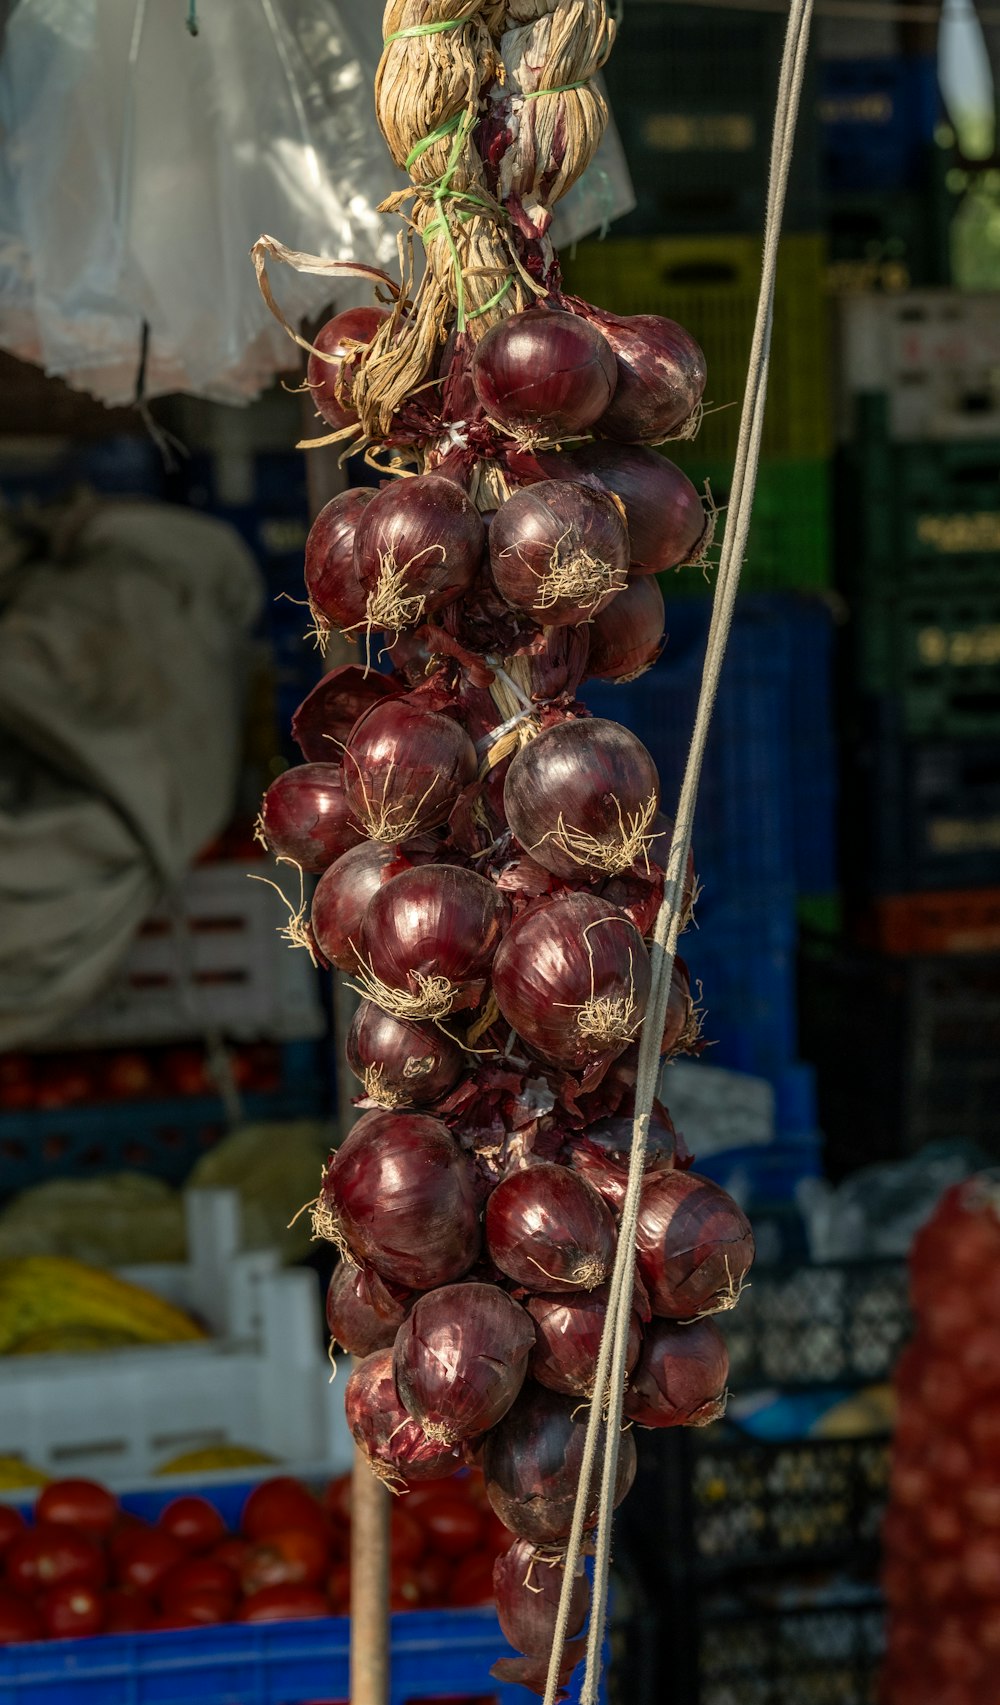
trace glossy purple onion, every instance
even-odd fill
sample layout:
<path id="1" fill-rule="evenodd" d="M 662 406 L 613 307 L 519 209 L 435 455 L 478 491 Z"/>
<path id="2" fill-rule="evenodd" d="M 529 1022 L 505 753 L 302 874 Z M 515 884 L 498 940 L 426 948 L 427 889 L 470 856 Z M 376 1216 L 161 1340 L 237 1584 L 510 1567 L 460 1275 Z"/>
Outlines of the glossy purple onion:
<path id="1" fill-rule="evenodd" d="M 749 1222 L 737 1203 L 715 1183 L 694 1173 L 674 1170 L 647 1175 L 642 1186 L 637 1233 L 637 1264 L 655 1315 L 684 1321 L 729 1308 L 735 1304 L 754 1257 L 754 1238 Z"/>
<path id="2" fill-rule="evenodd" d="M 345 790 L 354 816 L 374 841 L 401 842 L 444 824 L 463 790 L 476 778 L 477 760 L 474 745 L 458 721 L 399 697 L 375 706 L 354 728 L 344 754 Z"/>
<path id="3" fill-rule="evenodd" d="M 575 1292 L 594 1289 L 606 1280 L 613 1266 L 616 1238 L 613 1215 L 596 1191 L 579 1175 L 555 1163 L 544 1162 L 507 1175 L 488 1197 L 485 1219 L 486 1246 L 490 1257 L 500 1271 L 530 1292 Z"/>
<path id="4" fill-rule="evenodd" d="M 616 496 L 624 507 L 630 542 L 630 574 L 634 577 L 666 572 L 696 559 L 707 540 L 708 517 L 700 494 L 683 470 L 659 453 L 639 445 L 619 445 L 604 440 L 577 447 L 566 455 L 566 478 L 591 477 Z"/>
<path id="5" fill-rule="evenodd" d="M 652 843 L 652 828 L 659 801 L 659 779 L 654 761 L 643 743 L 625 727 L 604 718 L 569 718 L 546 729 L 513 757 L 504 786 L 504 809 L 513 835 L 534 860 L 568 882 L 615 874 L 644 857 Z"/>
<path id="6" fill-rule="evenodd" d="M 617 361 L 599 329 L 593 323 L 562 310 L 531 308 L 501 320 L 478 343 L 471 367 L 475 393 L 490 418 L 512 433 L 557 438 L 584 430 L 605 412 L 613 396 L 617 379 Z"/>
<path id="7" fill-rule="evenodd" d="M 346 310 L 336 315 L 324 325 L 313 340 L 314 352 L 310 353 L 307 368 L 307 383 L 319 414 L 335 431 L 356 424 L 358 418 L 351 405 L 352 368 L 363 348 L 370 343 L 388 317 L 387 311 L 376 307 L 362 306 Z"/>
<path id="8" fill-rule="evenodd" d="M 454 1010 L 477 1005 L 509 916 L 509 906 L 503 894 L 473 870 L 431 863 L 402 873 L 386 884 L 372 897 L 362 922 L 360 948 L 366 990 L 383 1008 L 399 1016 L 436 1022 Z"/>
<path id="9" fill-rule="evenodd" d="M 657 444 L 679 434 L 691 419 L 702 399 L 707 377 L 704 353 L 689 332 L 675 322 L 659 315 L 616 316 L 600 312 L 598 323 L 617 360 L 617 383 L 611 404 L 595 424 L 595 434 L 632 444 Z"/>
<path id="10" fill-rule="evenodd" d="M 421 1291 L 459 1279 L 478 1259 L 481 1243 L 476 1181 L 472 1167 L 443 1122 L 424 1115 L 376 1111 L 362 1116 L 333 1156 L 325 1172 L 316 1218 L 317 1231 L 324 1232 L 328 1216 L 330 1233 L 342 1239 L 357 1262 L 368 1262 L 385 1281 Z"/>
<path id="11" fill-rule="evenodd" d="M 525 1306 L 535 1325 L 536 1340 L 529 1364 L 529 1373 L 536 1382 L 548 1389 L 567 1395 L 589 1398 L 593 1395 L 597 1361 L 607 1313 L 608 1287 L 603 1285 L 593 1291 L 568 1294 L 542 1294 L 529 1297 Z M 626 1368 L 630 1373 L 639 1356 L 641 1343 L 639 1315 L 633 1312 L 630 1318 Z"/>
<path id="12" fill-rule="evenodd" d="M 355 537 L 355 570 L 366 595 L 366 618 L 374 627 L 397 633 L 418 624 L 471 587 L 484 550 L 485 536 L 482 520 L 466 492 L 456 482 L 434 473 L 401 479 L 381 489 L 360 520 Z"/>
<path id="13" fill-rule="evenodd" d="M 493 1579 L 497 1613 L 504 1636 L 518 1651 L 534 1656 L 547 1656 L 552 1646 L 564 1574 L 564 1565 L 550 1556 L 539 1555 L 527 1541 L 519 1540 L 498 1556 L 494 1566 Z M 582 1568 L 574 1580 L 566 1633 L 571 1640 L 580 1632 L 586 1620 L 590 1604 L 590 1584 Z"/>
<path id="14" fill-rule="evenodd" d="M 362 921 L 370 900 L 382 885 L 416 864 L 430 862 L 438 853 L 435 843 L 426 839 L 410 842 L 404 847 L 370 841 L 365 839 L 336 860 L 319 880 L 313 898 L 311 912 L 312 931 L 322 953 L 329 963 L 345 971 L 354 972 L 360 967 L 359 948 Z"/>
<path id="15" fill-rule="evenodd" d="M 524 1383 L 529 1355 L 535 1340 L 534 1327 L 525 1310 L 497 1285 L 469 1282 L 441 1287 L 420 1298 L 396 1335 L 393 1366 L 398 1393 L 408 1412 L 433 1441 L 449 1444 L 476 1437 L 495 1425 L 509 1409 Z"/>
<path id="16" fill-rule="evenodd" d="M 641 1354 L 625 1393 L 625 1414 L 643 1427 L 704 1426 L 720 1418 L 725 1412 L 729 1357 L 724 1338 L 711 1320 L 696 1320 L 680 1324 L 660 1318 L 649 1323 L 645 1329 Z"/>
<path id="17" fill-rule="evenodd" d="M 364 832 L 352 814 L 344 785 L 341 765 L 332 763 L 308 763 L 285 770 L 264 793 L 258 825 L 260 835 L 269 850 L 277 857 L 291 860 L 309 874 L 324 871 L 347 850 L 359 844 Z"/>
<path id="18" fill-rule="evenodd" d="M 352 1372 L 347 1382 L 344 1399 L 346 1419 L 354 1440 L 379 1478 L 399 1490 L 408 1483 L 439 1479 L 457 1471 L 463 1464 L 460 1448 L 432 1442 L 405 1410 L 396 1391 L 392 1368 L 393 1354 L 392 1349 L 382 1349 L 365 1358 Z"/>
<path id="19" fill-rule="evenodd" d="M 346 1038 L 346 1057 L 350 1068 L 363 1085 L 366 1097 L 386 1109 L 429 1105 L 441 1099 L 454 1086 L 471 1061 L 458 1044 L 436 1026 L 396 1017 L 383 1011 L 372 1001 L 363 999 L 353 1018 Z"/>
<path id="20" fill-rule="evenodd" d="M 355 628 L 365 621 L 367 595 L 357 575 L 354 562 L 354 540 L 357 527 L 366 507 L 378 495 L 373 487 L 359 487 L 341 493 L 321 509 L 308 534 L 305 552 L 305 582 L 311 613 L 319 631 L 324 634 L 333 626 L 347 630 Z"/>
<path id="21" fill-rule="evenodd" d="M 644 674 L 658 659 L 665 643 L 664 629 L 665 611 L 662 594 L 654 577 L 646 576 L 630 582 L 591 623 L 587 677 L 625 684 Z"/>
<path id="22" fill-rule="evenodd" d="M 617 1215 L 623 1207 L 627 1187 L 633 1131 L 634 1094 L 626 1098 L 627 1112 L 595 1122 L 582 1131 L 567 1138 L 563 1151 L 564 1162 L 592 1185 Z M 676 1148 L 676 1132 L 667 1110 L 657 1100 L 654 1104 L 646 1141 L 645 1171 L 669 1171 L 673 1168 Z"/>
<path id="23" fill-rule="evenodd" d="M 386 677 L 354 663 L 337 667 L 322 678 L 297 708 L 292 717 L 292 733 L 307 761 L 340 763 L 343 749 L 357 720 L 375 705 L 398 694 L 399 687 Z"/>
<path id="24" fill-rule="evenodd" d="M 342 1261 L 336 1266 L 329 1282 L 326 1300 L 326 1321 L 333 1341 L 350 1354 L 366 1356 L 379 1349 L 390 1348 L 412 1302 L 411 1293 L 401 1291 L 394 1295 L 383 1285 L 379 1285 L 377 1299 L 365 1273 L 348 1262 Z"/>
<path id="25" fill-rule="evenodd" d="M 494 582 L 509 606 L 543 625 L 559 626 L 591 621 L 627 584 L 629 560 L 628 531 L 619 505 L 611 495 L 589 484 L 565 479 L 538 482 L 518 489 L 499 509 L 489 530 L 490 563 Z"/>
<path id="26" fill-rule="evenodd" d="M 516 1536 L 538 1546 L 561 1545 L 569 1536 L 579 1481 L 587 1416 L 578 1399 L 550 1392 L 528 1380 L 510 1412 L 488 1433 L 482 1457 L 487 1495 L 498 1518 Z M 621 1434 L 615 1485 L 614 1507 L 620 1505 L 635 1478 L 636 1450 L 631 1431 Z M 596 1522 L 600 1495 L 602 1449 L 599 1443 L 597 1462 L 586 1511 L 586 1526 Z"/>

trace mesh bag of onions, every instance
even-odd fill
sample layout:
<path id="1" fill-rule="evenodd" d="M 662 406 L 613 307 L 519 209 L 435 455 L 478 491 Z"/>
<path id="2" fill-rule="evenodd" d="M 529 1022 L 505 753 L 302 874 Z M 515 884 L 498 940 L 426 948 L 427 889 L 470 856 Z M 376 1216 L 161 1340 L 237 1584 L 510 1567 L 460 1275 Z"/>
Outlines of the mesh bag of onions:
<path id="1" fill-rule="evenodd" d="M 340 1251 L 326 1306 L 333 1342 L 357 1358 L 345 1392 L 350 1428 L 374 1473 L 396 1491 L 477 1465 L 510 1542 L 494 1572 L 499 1621 L 516 1654 L 499 1658 L 493 1674 L 543 1694 L 629 1165 L 640 1030 L 651 991 L 650 938 L 661 903 L 673 824 L 662 814 L 658 770 L 642 741 L 616 722 L 591 717 L 577 695 L 587 676 L 625 683 L 653 664 L 664 643 L 663 572 L 696 573 L 711 527 L 697 492 L 659 446 L 697 429 L 706 374 L 701 349 L 681 326 L 659 316 L 616 317 L 564 294 L 548 233 L 552 203 L 586 166 L 606 118 L 593 78 L 615 37 L 603 0 L 573 0 L 552 88 L 537 79 L 549 60 L 553 7 L 389 0 L 375 101 L 395 161 L 408 169 L 428 266 L 414 294 L 381 277 L 379 307 L 335 316 L 316 338 L 307 378 L 329 435 L 379 469 L 380 485 L 344 491 L 316 517 L 305 552 L 307 601 L 319 633 L 339 629 L 358 644 L 358 663 L 331 670 L 299 708 L 293 726 L 304 757 L 266 792 L 258 832 L 275 854 L 318 876 L 309 914 L 293 919 L 292 938 L 347 975 L 362 997 L 346 1045 L 361 1117 L 327 1161 L 313 1212 L 315 1231 Z M 624 1499 L 635 1471 L 634 1429 L 705 1425 L 724 1410 L 728 1356 L 711 1315 L 734 1305 L 754 1254 L 751 1230 L 736 1202 L 697 1173 L 662 1104 L 648 1129 L 616 1498 Z M 700 1050 L 699 1023 L 684 963 L 676 961 L 661 1056 Z M 585 1574 L 575 1580 L 561 1683 L 577 1663 L 590 1593 Z"/>

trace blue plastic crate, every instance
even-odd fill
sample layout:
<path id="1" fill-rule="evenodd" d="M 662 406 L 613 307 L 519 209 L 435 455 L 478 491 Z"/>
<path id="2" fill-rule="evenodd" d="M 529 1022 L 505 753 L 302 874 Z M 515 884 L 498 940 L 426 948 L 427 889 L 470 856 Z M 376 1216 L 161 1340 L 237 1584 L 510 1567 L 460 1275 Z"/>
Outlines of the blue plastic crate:
<path id="1" fill-rule="evenodd" d="M 875 191 L 923 187 L 936 128 L 943 115 L 936 56 L 920 55 L 825 60 L 821 64 L 819 105 L 827 187 L 834 191 L 854 190 Z"/>
<path id="2" fill-rule="evenodd" d="M 714 1180 L 737 1199 L 753 1219 L 753 1210 L 759 1207 L 782 1206 L 794 1203 L 798 1184 L 805 1179 L 821 1177 L 822 1171 L 822 1138 L 814 1131 L 808 1141 L 754 1145 L 718 1151 L 697 1162 L 697 1172 Z"/>
<path id="3" fill-rule="evenodd" d="M 55 455 L 42 450 L 37 456 L 7 452 L 0 454 L 0 493 L 5 501 L 15 506 L 26 501 L 44 503 L 58 499 L 76 486 L 84 485 L 104 495 L 158 498 L 165 493 L 166 477 L 162 455 L 153 441 L 146 433 L 132 436 L 121 435 L 59 450 Z"/>
<path id="4" fill-rule="evenodd" d="M 680 947 L 704 1012 L 704 1035 L 711 1045 L 706 1056 L 711 1063 L 775 1080 L 797 1057 L 797 966 L 794 940 L 767 939 L 763 916 L 748 909 L 742 929 L 707 926 L 683 937 Z"/>

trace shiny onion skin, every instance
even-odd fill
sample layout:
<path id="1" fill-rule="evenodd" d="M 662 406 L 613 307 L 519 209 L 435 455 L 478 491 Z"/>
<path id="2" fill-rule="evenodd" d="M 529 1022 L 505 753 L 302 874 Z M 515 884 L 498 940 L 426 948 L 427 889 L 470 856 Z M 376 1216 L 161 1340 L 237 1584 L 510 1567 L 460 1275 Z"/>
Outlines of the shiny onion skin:
<path id="1" fill-rule="evenodd" d="M 631 1112 L 606 1118 L 567 1138 L 563 1151 L 564 1162 L 588 1181 L 616 1214 L 621 1213 L 627 1188 L 633 1130 L 633 1117 Z M 657 1100 L 654 1104 L 646 1141 L 645 1171 L 670 1171 L 674 1165 L 676 1146 L 676 1133 L 666 1109 Z M 634 1093 L 627 1104 L 634 1108 Z"/>
<path id="2" fill-rule="evenodd" d="M 311 352 L 307 366 L 307 384 L 319 414 L 335 431 L 357 424 L 358 418 L 350 406 L 351 366 L 359 351 L 350 346 L 369 344 L 389 315 L 384 309 L 363 306 L 346 310 L 335 316 L 324 325 L 313 340 L 314 350 L 338 358 L 333 361 L 323 359 L 321 355 Z"/>
<path id="3" fill-rule="evenodd" d="M 328 502 L 319 512 L 308 534 L 305 552 L 305 582 L 311 614 L 321 633 L 327 632 L 331 626 L 352 630 L 365 621 L 367 594 L 357 575 L 354 562 L 354 543 L 357 526 L 367 506 L 378 495 L 372 487 L 350 488 Z"/>
<path id="4" fill-rule="evenodd" d="M 630 573 L 632 577 L 662 573 L 696 560 L 707 541 L 709 521 L 700 495 L 686 473 L 663 455 L 641 445 L 622 445 L 597 440 L 566 453 L 567 477 L 597 479 L 604 488 L 615 495 L 624 506 L 630 542 Z"/>
<path id="5" fill-rule="evenodd" d="M 564 1573 L 563 1565 L 550 1556 L 540 1556 L 525 1540 L 517 1540 L 510 1548 L 499 1555 L 494 1565 L 493 1579 L 498 1618 L 505 1637 L 516 1650 L 537 1657 L 547 1657 L 552 1645 Z M 590 1584 L 582 1569 L 573 1584 L 567 1633 L 570 1639 L 582 1630 L 590 1605 Z"/>
<path id="6" fill-rule="evenodd" d="M 600 313 L 599 325 L 615 356 L 617 365 L 617 382 L 612 403 L 595 424 L 595 435 L 633 444 L 658 444 L 681 433 L 702 401 L 707 375 L 704 355 L 696 341 L 677 323 L 659 315 L 616 316 Z"/>
<path id="7" fill-rule="evenodd" d="M 509 606 L 544 626 L 573 626 L 592 620 L 627 585 L 629 562 L 628 532 L 620 507 L 611 495 L 592 485 L 565 479 L 543 481 L 518 489 L 498 510 L 489 530 L 490 563 L 495 586 Z"/>
<path id="8" fill-rule="evenodd" d="M 637 1232 L 637 1262 L 654 1315 L 684 1321 L 734 1307 L 754 1256 L 754 1239 L 748 1220 L 734 1200 L 715 1183 L 695 1173 L 676 1171 L 647 1174 L 642 1186 Z"/>
<path id="9" fill-rule="evenodd" d="M 562 1166 L 546 1161 L 509 1174 L 491 1192 L 486 1204 L 485 1231 L 487 1252 L 497 1268 L 530 1292 L 570 1293 L 593 1289 L 606 1280 L 613 1265 L 616 1240 L 614 1218 L 602 1198 L 582 1177 Z"/>
<path id="10" fill-rule="evenodd" d="M 472 870 L 431 863 L 396 876 L 372 897 L 362 922 L 360 952 L 365 989 L 387 1012 L 435 1022 L 454 1010 L 477 1004 L 509 917 L 509 904 L 495 886 Z"/>
<path id="11" fill-rule="evenodd" d="M 506 1417 L 487 1435 L 482 1457 L 488 1499 L 503 1525 L 519 1538 L 540 1547 L 560 1546 L 569 1537 L 580 1474 L 587 1415 L 578 1398 L 553 1394 L 529 1380 Z M 630 1430 L 621 1434 L 615 1487 L 614 1508 L 621 1503 L 635 1479 L 636 1446 Z M 596 1521 L 600 1497 L 602 1450 L 600 1446 L 586 1514 L 587 1528 Z"/>
<path id="12" fill-rule="evenodd" d="M 393 1366 L 397 1391 L 407 1411 L 432 1441 L 448 1444 L 477 1437 L 496 1424 L 509 1409 L 523 1385 L 535 1334 L 530 1317 L 514 1299 L 494 1284 L 471 1282 L 440 1287 L 418 1299 L 395 1338 Z"/>
<path id="13" fill-rule="evenodd" d="M 385 700 L 397 696 L 399 689 L 386 677 L 367 670 L 356 663 L 337 667 L 322 678 L 297 708 L 292 719 L 292 732 L 307 761 L 324 762 L 341 761 L 344 747 L 355 724 L 363 714 Z"/>
<path id="14" fill-rule="evenodd" d="M 596 325 L 564 311 L 534 307 L 499 321 L 478 343 L 471 367 L 475 394 L 489 418 L 514 435 L 555 438 L 572 435 L 592 425 L 605 412 L 614 395 L 618 371 L 615 356 Z"/>
<path id="15" fill-rule="evenodd" d="M 384 1012 L 371 1000 L 363 1000 L 354 1015 L 346 1041 L 346 1058 L 351 1069 L 364 1086 L 365 1095 L 385 1109 L 426 1105 L 439 1101 L 455 1085 L 466 1068 L 466 1057 L 459 1045 L 437 1027 L 400 1018 Z"/>
<path id="16" fill-rule="evenodd" d="M 427 862 L 435 855 L 434 843 L 418 840 L 403 847 L 366 840 L 352 847 L 332 864 L 320 879 L 313 897 L 311 912 L 312 932 L 321 952 L 330 964 L 349 972 L 357 971 L 360 963 L 358 952 L 362 921 L 370 900 L 382 885 L 419 862 Z"/>
<path id="17" fill-rule="evenodd" d="M 345 1392 L 345 1414 L 352 1436 L 378 1478 L 399 1491 L 408 1483 L 439 1479 L 455 1473 L 463 1464 L 458 1447 L 432 1443 L 408 1415 L 397 1394 L 393 1374 L 393 1351 L 384 1349 L 373 1353 L 355 1367 L 348 1380 Z"/>
<path id="18" fill-rule="evenodd" d="M 646 856 L 652 841 L 652 826 L 659 800 L 659 780 L 655 764 L 643 743 L 630 731 L 610 720 L 595 717 L 565 720 L 550 727 L 515 754 L 504 784 L 504 810 L 511 830 L 523 849 L 540 865 L 568 881 L 614 875 Z"/>
<path id="19" fill-rule="evenodd" d="M 471 1166 L 444 1123 L 424 1115 L 370 1111 L 357 1122 L 328 1165 L 316 1214 L 316 1230 L 342 1238 L 355 1261 L 369 1263 L 385 1281 L 416 1290 L 426 1290 L 458 1279 L 471 1268 L 480 1253 L 481 1239 L 475 1177 Z"/>
<path id="20" fill-rule="evenodd" d="M 565 893 L 533 903 L 512 923 L 495 957 L 492 975 L 493 991 L 504 1018 L 538 1058 L 569 1071 L 580 1071 L 600 1060 L 610 1060 L 625 1050 L 638 1032 L 648 1002 L 651 974 L 648 955 L 638 931 L 615 908 L 587 893 Z"/>
<path id="21" fill-rule="evenodd" d="M 536 1340 L 529 1364 L 529 1373 L 538 1384 L 565 1395 L 590 1398 L 593 1394 L 596 1367 L 607 1310 L 608 1288 L 604 1285 L 595 1290 L 566 1295 L 546 1294 L 530 1296 L 524 1305 L 535 1324 Z M 638 1315 L 633 1312 L 630 1321 L 625 1372 L 630 1374 L 639 1357 L 642 1337 Z"/>
<path id="22" fill-rule="evenodd" d="M 384 1301 L 376 1308 L 365 1273 L 343 1260 L 335 1268 L 328 1285 L 326 1301 L 326 1321 L 333 1341 L 346 1351 L 357 1356 L 367 1356 L 380 1349 L 391 1348 L 412 1303 L 410 1293 L 402 1293 L 406 1300 L 398 1301 L 382 1286 Z"/>
<path id="23" fill-rule="evenodd" d="M 633 581 L 596 615 L 591 625 L 587 677 L 625 684 L 638 678 L 656 662 L 664 647 L 665 608 L 661 591 L 655 577 L 645 576 Z"/>
<path id="24" fill-rule="evenodd" d="M 393 634 L 415 626 L 468 590 L 474 581 L 485 546 L 485 530 L 479 514 L 461 485 L 441 475 L 432 473 L 399 480 L 382 488 L 365 510 L 355 534 L 355 570 L 366 595 L 366 621 Z"/>
<path id="25" fill-rule="evenodd" d="M 460 723 L 440 713 L 427 710 L 401 696 L 377 705 L 356 724 L 344 752 L 345 789 L 353 814 L 373 840 L 401 842 L 444 824 L 462 792 L 477 776 L 476 748 Z"/>
<path id="26" fill-rule="evenodd" d="M 625 1393 L 625 1413 L 630 1419 L 647 1428 L 709 1425 L 725 1413 L 729 1358 L 724 1338 L 711 1320 L 696 1320 L 681 1324 L 657 1318 L 644 1329 L 642 1351 Z"/>
<path id="27" fill-rule="evenodd" d="M 691 1051 L 700 1036 L 700 1019 L 691 995 L 689 973 L 685 962 L 678 955 L 674 962 L 661 1048 L 662 1055 L 669 1057 L 676 1053 Z"/>
<path id="28" fill-rule="evenodd" d="M 283 772 L 264 794 L 258 826 L 260 838 L 276 857 L 290 860 L 307 872 L 316 874 L 325 870 L 346 851 L 360 843 L 364 832 L 352 815 L 344 784 L 341 765 L 332 763 L 310 763 L 293 767 Z"/>

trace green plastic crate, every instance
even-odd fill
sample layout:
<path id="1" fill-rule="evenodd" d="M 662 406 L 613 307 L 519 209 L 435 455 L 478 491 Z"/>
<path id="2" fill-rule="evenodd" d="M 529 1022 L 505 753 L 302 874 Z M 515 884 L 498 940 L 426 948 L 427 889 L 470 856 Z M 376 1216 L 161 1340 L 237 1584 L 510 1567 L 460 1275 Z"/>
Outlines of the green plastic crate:
<path id="1" fill-rule="evenodd" d="M 955 738 L 1000 736 L 1000 582 L 988 587 L 931 593 L 872 594 L 857 601 L 854 611 L 859 682 L 866 692 L 893 695 L 899 701 L 901 732 L 906 736 Z"/>
<path id="2" fill-rule="evenodd" d="M 697 338 L 705 352 L 708 369 L 704 419 L 696 443 L 699 458 L 733 462 L 760 284 L 761 244 L 756 235 L 653 238 L 614 238 L 582 244 L 564 260 L 565 287 L 570 293 L 622 314 L 659 313 L 678 321 Z M 829 312 L 825 286 L 826 242 L 822 234 L 790 235 L 782 239 L 776 290 L 770 373 L 761 456 L 805 461 L 827 458 L 833 445 L 829 362 Z"/>
<path id="3" fill-rule="evenodd" d="M 830 464 L 824 460 L 766 462 L 759 467 L 748 546 L 740 584 L 744 591 L 819 591 L 831 586 L 832 570 L 830 494 Z M 710 555 L 707 580 L 714 584 L 714 569 L 724 535 L 732 474 L 732 463 L 700 461 L 688 454 L 675 454 L 689 447 L 671 444 L 668 449 L 701 491 L 706 485 L 719 509 L 715 547 Z M 688 573 L 662 576 L 664 595 L 674 599 L 680 594 L 704 593 L 705 581 L 695 583 Z"/>

